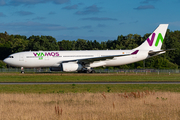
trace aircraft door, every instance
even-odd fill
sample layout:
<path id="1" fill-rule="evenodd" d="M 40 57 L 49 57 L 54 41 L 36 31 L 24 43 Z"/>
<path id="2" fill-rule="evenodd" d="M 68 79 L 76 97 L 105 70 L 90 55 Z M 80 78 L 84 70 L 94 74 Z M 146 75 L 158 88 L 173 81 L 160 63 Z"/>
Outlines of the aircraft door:
<path id="1" fill-rule="evenodd" d="M 24 55 L 19 55 L 19 61 L 24 61 Z"/>
<path id="2" fill-rule="evenodd" d="M 49 60 L 49 56 L 45 56 L 45 60 Z"/>

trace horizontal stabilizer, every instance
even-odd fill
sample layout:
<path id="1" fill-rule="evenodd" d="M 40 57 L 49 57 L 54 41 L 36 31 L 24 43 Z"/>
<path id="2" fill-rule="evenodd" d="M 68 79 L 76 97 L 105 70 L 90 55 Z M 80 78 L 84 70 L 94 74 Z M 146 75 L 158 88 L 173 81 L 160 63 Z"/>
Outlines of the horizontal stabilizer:
<path id="1" fill-rule="evenodd" d="M 160 53 L 163 53 L 167 51 L 174 50 L 176 49 L 168 49 L 166 50 L 162 50 L 156 51 L 150 50 L 148 53 L 149 56 L 154 56 Z"/>

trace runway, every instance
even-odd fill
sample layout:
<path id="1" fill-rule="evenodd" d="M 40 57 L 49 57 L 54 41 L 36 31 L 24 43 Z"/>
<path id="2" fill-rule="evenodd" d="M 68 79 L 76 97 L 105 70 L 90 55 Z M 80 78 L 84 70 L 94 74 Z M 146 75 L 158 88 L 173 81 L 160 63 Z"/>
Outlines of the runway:
<path id="1" fill-rule="evenodd" d="M 0 82 L 0 85 L 50 85 L 54 84 L 52 85 L 56 84 L 59 85 L 57 84 L 61 85 L 74 84 L 83 84 L 81 85 L 86 84 L 180 84 L 180 82 L 171 82 L 167 81 L 169 82 Z"/>

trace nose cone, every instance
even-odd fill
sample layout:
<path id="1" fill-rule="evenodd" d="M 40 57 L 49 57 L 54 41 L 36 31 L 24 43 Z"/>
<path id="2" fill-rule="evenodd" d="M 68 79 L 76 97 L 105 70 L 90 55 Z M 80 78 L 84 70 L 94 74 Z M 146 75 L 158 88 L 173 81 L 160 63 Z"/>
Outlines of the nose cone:
<path id="1" fill-rule="evenodd" d="M 9 65 L 12 65 L 12 67 L 14 63 L 12 58 L 6 58 L 2 61 Z"/>
<path id="2" fill-rule="evenodd" d="M 9 64 L 8 59 L 9 58 L 6 58 L 2 61 L 5 62 L 7 64 Z"/>

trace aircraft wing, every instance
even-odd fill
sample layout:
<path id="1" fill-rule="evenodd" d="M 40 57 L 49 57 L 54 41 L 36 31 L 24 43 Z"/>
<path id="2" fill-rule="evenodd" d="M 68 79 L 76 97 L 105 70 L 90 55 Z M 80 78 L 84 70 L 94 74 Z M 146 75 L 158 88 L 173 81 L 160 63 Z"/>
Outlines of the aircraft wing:
<path id="1" fill-rule="evenodd" d="M 99 61 L 103 60 L 112 59 L 115 57 L 121 57 L 126 56 L 133 55 L 137 54 L 139 50 L 137 50 L 135 51 L 130 54 L 126 54 L 116 55 L 108 56 L 94 57 L 90 58 L 80 59 L 73 60 L 63 61 L 63 63 L 69 62 L 73 62 L 77 61 L 77 62 L 86 64 L 96 62 L 94 61 Z"/>

